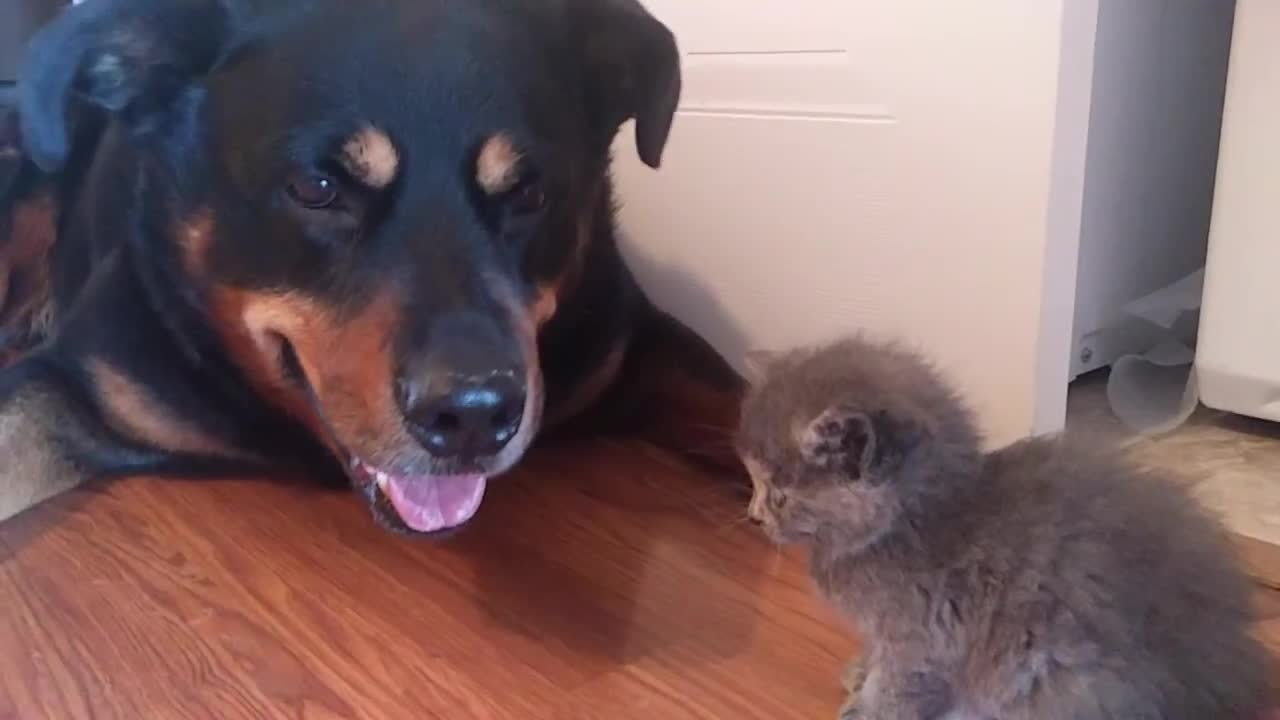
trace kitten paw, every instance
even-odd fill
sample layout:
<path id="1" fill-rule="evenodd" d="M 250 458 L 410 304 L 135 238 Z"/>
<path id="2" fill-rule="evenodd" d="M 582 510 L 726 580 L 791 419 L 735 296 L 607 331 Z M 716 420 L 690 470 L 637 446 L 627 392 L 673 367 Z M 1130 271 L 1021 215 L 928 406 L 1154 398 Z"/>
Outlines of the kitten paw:
<path id="1" fill-rule="evenodd" d="M 847 697 L 841 707 L 837 716 L 837 720 L 862 720 L 868 716 L 863 711 L 862 694 L 869 672 L 865 658 L 859 657 L 847 662 L 841 677 L 841 683 L 847 693 Z"/>
<path id="2" fill-rule="evenodd" d="M 848 663 L 845 668 L 841 678 L 842 685 L 846 691 L 852 695 L 859 693 L 866 681 L 868 673 L 866 662 L 861 658 L 856 658 Z"/>
<path id="3" fill-rule="evenodd" d="M 862 705 L 859 693 L 850 693 L 842 705 L 837 715 L 837 720 L 866 720 L 867 716 L 862 710 Z"/>

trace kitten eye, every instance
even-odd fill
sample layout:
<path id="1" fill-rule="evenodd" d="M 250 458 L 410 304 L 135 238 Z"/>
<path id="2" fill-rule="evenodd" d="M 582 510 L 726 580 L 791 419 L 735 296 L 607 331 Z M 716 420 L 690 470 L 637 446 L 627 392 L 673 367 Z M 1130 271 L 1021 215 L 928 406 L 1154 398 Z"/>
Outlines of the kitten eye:
<path id="1" fill-rule="evenodd" d="M 780 493 L 775 492 L 769 494 L 768 499 L 769 504 L 776 510 L 781 510 L 787 505 L 788 501 L 787 496 Z"/>
<path id="2" fill-rule="evenodd" d="M 287 181 L 286 189 L 290 197 L 301 206 L 310 209 L 322 209 L 330 207 L 337 201 L 339 193 L 337 181 L 330 177 L 316 173 L 297 172 L 290 175 Z"/>

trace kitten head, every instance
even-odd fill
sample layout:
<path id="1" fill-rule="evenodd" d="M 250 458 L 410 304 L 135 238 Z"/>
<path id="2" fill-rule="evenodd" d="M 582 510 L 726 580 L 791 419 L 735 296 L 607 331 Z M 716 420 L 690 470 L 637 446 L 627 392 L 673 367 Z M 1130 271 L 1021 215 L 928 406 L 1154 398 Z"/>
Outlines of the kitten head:
<path id="1" fill-rule="evenodd" d="M 857 545 L 869 544 L 892 528 L 904 510 L 946 493 L 951 484 L 975 474 L 981 455 L 980 441 L 970 412 L 924 358 L 895 344 L 876 343 L 857 337 L 822 347 L 773 356 L 753 354 L 756 381 L 744 402 L 738 437 L 738 450 L 752 477 L 754 491 L 748 514 L 777 542 L 794 542 L 824 535 Z"/>

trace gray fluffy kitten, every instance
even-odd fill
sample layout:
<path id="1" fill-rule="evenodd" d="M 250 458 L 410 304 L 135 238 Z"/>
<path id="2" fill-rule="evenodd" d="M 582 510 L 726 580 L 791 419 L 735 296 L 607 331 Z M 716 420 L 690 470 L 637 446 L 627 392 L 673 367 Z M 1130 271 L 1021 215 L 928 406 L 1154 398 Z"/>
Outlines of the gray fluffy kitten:
<path id="1" fill-rule="evenodd" d="M 983 453 L 972 413 L 924 359 L 900 346 L 856 339 L 772 358 L 744 404 L 738 448 L 753 477 L 751 515 L 775 541 L 812 544 L 811 571 L 821 591 L 853 620 L 869 641 L 865 677 L 842 712 L 842 718 L 984 720 L 1187 719 L 1262 719 L 1273 700 L 1268 656 L 1250 634 L 1250 586 L 1220 525 L 1171 480 L 1129 465 L 1116 455 L 1059 439 L 1026 440 L 992 453 Z"/>

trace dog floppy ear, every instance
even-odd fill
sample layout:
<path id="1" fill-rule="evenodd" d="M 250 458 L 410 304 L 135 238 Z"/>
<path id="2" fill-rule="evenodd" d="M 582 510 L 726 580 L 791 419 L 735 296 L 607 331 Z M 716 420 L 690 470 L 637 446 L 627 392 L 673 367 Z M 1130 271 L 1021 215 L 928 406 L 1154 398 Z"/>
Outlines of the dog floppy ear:
<path id="1" fill-rule="evenodd" d="M 35 35 L 31 42 L 18 83 L 22 132 L 28 155 L 42 169 L 49 173 L 61 168 L 71 149 L 69 121 L 72 102 L 81 102 L 122 117 L 137 131 L 145 130 L 192 80 L 208 71 L 219 58 L 229 38 L 232 24 L 231 12 L 220 0 L 92 0 L 69 8 Z"/>
<path id="2" fill-rule="evenodd" d="M 587 83 L 590 101 L 601 129 L 611 137 L 623 123 L 632 118 L 636 119 L 636 144 L 639 156 L 649 167 L 658 168 L 670 133 L 681 91 L 680 57 L 675 38 L 668 28 L 651 15 L 635 0 L 578 0 L 572 4 L 577 36 L 585 49 L 585 66 L 589 75 Z"/>

